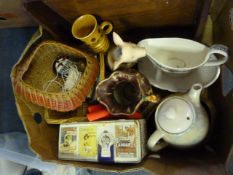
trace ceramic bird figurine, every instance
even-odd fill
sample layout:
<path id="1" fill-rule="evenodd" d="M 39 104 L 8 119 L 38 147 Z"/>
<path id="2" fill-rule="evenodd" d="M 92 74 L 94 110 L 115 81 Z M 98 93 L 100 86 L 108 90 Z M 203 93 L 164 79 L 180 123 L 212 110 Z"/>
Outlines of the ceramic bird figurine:
<path id="1" fill-rule="evenodd" d="M 137 46 L 136 44 L 128 42 L 124 42 L 121 38 L 117 33 L 113 32 L 113 40 L 116 46 L 117 46 L 113 51 L 112 53 L 113 57 L 113 70 L 114 70 L 118 69 L 121 64 L 124 63 L 133 63 L 137 62 L 138 59 L 146 56 L 146 52 L 145 48 Z"/>

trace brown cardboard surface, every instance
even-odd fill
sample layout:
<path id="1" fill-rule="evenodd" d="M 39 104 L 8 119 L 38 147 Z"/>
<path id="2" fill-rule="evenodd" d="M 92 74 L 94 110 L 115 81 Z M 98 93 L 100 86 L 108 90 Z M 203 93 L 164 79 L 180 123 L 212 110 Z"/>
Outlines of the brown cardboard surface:
<path id="1" fill-rule="evenodd" d="M 214 22 L 214 42 L 227 45 L 230 49 L 231 52 L 233 48 L 232 42 L 233 44 L 233 30 L 231 27 L 229 16 L 230 15 L 230 11 L 233 7 L 233 1 L 229 0 L 227 0 L 221 12 L 218 17 Z M 230 55 L 229 61 L 228 59 L 227 66 L 229 66 L 233 71 L 233 65 L 232 52 Z"/>
<path id="2" fill-rule="evenodd" d="M 127 171 L 130 169 L 138 169 L 143 168 L 162 175 L 169 174 L 173 174 L 186 173 L 190 171 L 190 169 L 194 171 L 199 172 L 201 167 L 205 171 L 216 171 L 219 175 L 224 173 L 223 165 L 219 161 L 215 154 L 203 151 L 203 146 L 200 150 L 199 148 L 186 151 L 177 150 L 168 148 L 164 150 L 160 153 L 161 159 L 149 158 L 145 158 L 141 163 L 137 164 L 122 164 L 106 165 L 95 163 L 86 162 L 64 161 L 58 160 L 57 156 L 58 138 L 58 125 L 48 125 L 43 118 L 42 122 L 38 124 L 34 119 L 34 114 L 37 113 L 43 114 L 43 108 L 24 101 L 20 97 L 16 96 L 17 107 L 23 121 L 28 134 L 31 148 L 44 160 L 48 161 L 57 162 L 64 164 L 72 164 L 79 167 L 83 167 L 96 169 L 118 171 Z"/>
<path id="3" fill-rule="evenodd" d="M 233 143 L 233 110 L 232 106 L 233 102 L 233 96 L 232 91 L 226 96 L 224 97 L 222 93 L 222 84 L 223 82 L 220 78 L 213 88 L 211 88 L 212 93 L 215 104 L 218 110 L 218 115 L 217 124 L 215 130 L 215 140 L 214 142 L 220 154 L 222 159 L 225 161 L 231 147 Z M 233 70 L 233 57 L 232 53 L 233 47 L 233 30 L 231 27 L 229 16 L 230 15 L 230 11 L 233 7 L 233 1 L 229 0 L 227 0 L 221 11 L 218 15 L 218 16 L 214 22 L 214 43 L 218 43 L 223 44 L 229 47 L 230 52 L 230 56 L 228 61 L 226 65 L 232 72 Z"/>
<path id="4" fill-rule="evenodd" d="M 233 172 L 233 147 L 232 145 L 231 150 L 228 156 L 226 163 L 226 170 L 228 174 L 229 172 L 229 174 Z"/>
<path id="5" fill-rule="evenodd" d="M 233 97 L 231 93 L 227 96 L 223 98 L 221 91 L 221 81 L 220 78 L 210 90 L 211 98 L 215 100 L 215 105 L 218 112 L 216 123 L 212 137 L 212 141 L 207 144 L 218 150 L 217 154 L 209 149 L 207 149 L 205 144 L 198 148 L 187 150 L 178 150 L 170 148 L 166 148 L 159 153 L 160 158 L 145 158 L 141 163 L 129 165 L 130 164 L 112 164 L 108 165 L 86 162 L 62 161 L 57 159 L 58 131 L 58 125 L 48 125 L 43 118 L 44 109 L 28 102 L 16 95 L 17 108 L 29 138 L 31 148 L 44 160 L 66 164 L 72 164 L 76 166 L 96 169 L 116 171 L 129 171 L 129 169 L 139 169 L 143 168 L 160 175 L 200 175 L 218 175 L 225 174 L 224 165 L 226 158 L 233 141 L 233 110 L 232 106 L 233 102 Z M 214 43 L 217 42 L 230 46 L 231 50 L 233 49 L 233 37 L 231 28 L 229 26 L 229 10 L 233 5 L 233 1 L 228 0 L 222 11 L 214 22 Z M 34 116 L 35 113 L 39 113 L 42 115 L 42 119 L 41 123 L 36 123 Z M 233 71 L 233 65 L 231 57 L 227 64 Z"/>

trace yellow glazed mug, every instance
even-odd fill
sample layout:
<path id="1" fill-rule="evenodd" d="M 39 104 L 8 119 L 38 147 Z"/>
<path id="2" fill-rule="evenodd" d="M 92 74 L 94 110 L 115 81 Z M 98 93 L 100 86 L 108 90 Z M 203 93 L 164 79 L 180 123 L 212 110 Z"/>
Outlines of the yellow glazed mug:
<path id="1" fill-rule="evenodd" d="M 103 53 L 107 51 L 109 47 L 110 44 L 106 34 L 108 34 L 112 31 L 112 27 L 113 28 L 111 23 L 107 21 L 102 22 L 99 26 L 96 19 L 93 15 L 87 14 L 81 16 L 75 20 L 72 26 L 72 34 L 75 38 L 80 40 L 84 42 L 86 44 L 96 53 Z"/>

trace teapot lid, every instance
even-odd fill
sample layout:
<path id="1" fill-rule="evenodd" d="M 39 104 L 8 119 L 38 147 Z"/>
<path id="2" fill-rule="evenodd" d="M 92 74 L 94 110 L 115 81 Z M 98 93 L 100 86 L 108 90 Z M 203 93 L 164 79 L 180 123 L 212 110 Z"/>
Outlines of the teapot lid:
<path id="1" fill-rule="evenodd" d="M 174 134 L 182 133 L 190 127 L 193 121 L 195 116 L 193 108 L 185 99 L 177 97 L 171 97 L 162 102 L 159 106 L 157 110 L 155 115 L 156 117 L 157 123 L 161 128 L 167 132 Z"/>

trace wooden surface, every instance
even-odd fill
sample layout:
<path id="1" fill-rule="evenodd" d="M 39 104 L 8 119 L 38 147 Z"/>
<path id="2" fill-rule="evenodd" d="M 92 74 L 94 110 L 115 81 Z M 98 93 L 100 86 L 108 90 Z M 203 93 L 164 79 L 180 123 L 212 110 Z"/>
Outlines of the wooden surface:
<path id="1" fill-rule="evenodd" d="M 196 30 L 195 28 L 194 31 L 195 31 L 194 38 L 195 40 L 199 41 L 201 40 L 205 25 L 207 21 L 207 16 L 208 18 L 209 11 L 211 4 L 212 0 L 205 0 L 205 1 L 199 4 L 200 13 L 197 18 Z"/>
<path id="2" fill-rule="evenodd" d="M 24 9 L 22 4 L 22 0 L 0 0 L 0 28 L 18 27 L 31 26 L 36 25 L 36 24 L 29 16 Z"/>
<path id="3" fill-rule="evenodd" d="M 71 23 L 58 14 L 41 1 L 27 1 L 29 2 L 24 2 L 24 6 L 25 8 L 34 20 L 36 21 L 54 37 L 55 39 L 64 41 L 65 42 L 73 43 L 78 42 L 72 35 L 71 32 Z"/>
<path id="4" fill-rule="evenodd" d="M 70 0 L 65 2 L 65 4 L 63 0 L 42 0 L 58 13 L 68 20 L 72 23 L 76 18 L 84 14 L 88 13 L 93 14 L 97 16 L 102 20 L 108 20 L 112 22 L 114 26 L 114 30 L 122 34 L 128 38 L 134 38 L 129 35 L 133 32 L 135 40 L 135 33 L 147 33 L 147 36 L 155 37 L 160 32 L 166 31 L 169 27 L 169 32 L 173 37 L 177 32 L 187 37 L 191 35 L 195 36 L 195 31 L 194 31 L 197 27 L 198 22 L 204 0 L 121 0 L 117 1 L 113 0 Z"/>
<path id="5" fill-rule="evenodd" d="M 177 36 L 198 39 L 202 33 L 203 28 L 208 10 L 208 3 L 212 0 L 135 0 L 121 0 L 117 1 L 111 0 L 70 0 L 66 1 L 62 0 L 40 0 L 53 9 L 55 13 L 57 13 L 70 22 L 70 24 L 78 17 L 84 14 L 89 13 L 96 15 L 100 21 L 103 20 L 110 20 L 114 25 L 114 30 L 122 35 L 124 39 L 136 42 L 147 37 L 156 37 Z M 8 0 L 10 1 L 0 0 L 0 27 L 13 27 L 35 25 L 33 21 L 25 11 L 22 6 L 22 2 L 29 2 L 31 3 L 37 0 Z M 36 18 L 34 17 L 39 24 L 47 23 L 49 28 L 49 22 L 53 25 L 57 22 L 52 20 L 53 16 L 38 7 L 34 11 L 38 14 Z M 46 23 L 45 20 L 41 20 L 42 18 L 47 19 Z M 58 33 L 58 31 L 52 30 Z"/>

